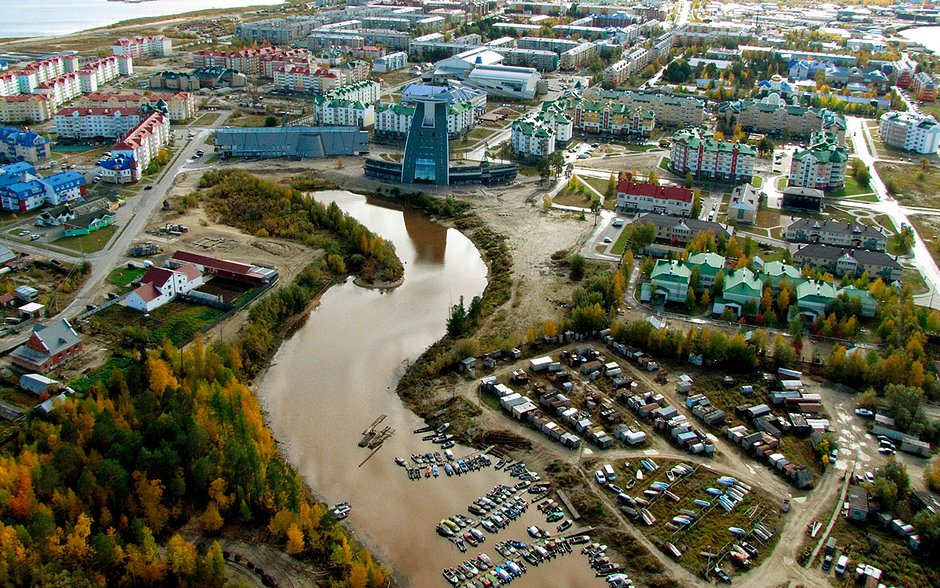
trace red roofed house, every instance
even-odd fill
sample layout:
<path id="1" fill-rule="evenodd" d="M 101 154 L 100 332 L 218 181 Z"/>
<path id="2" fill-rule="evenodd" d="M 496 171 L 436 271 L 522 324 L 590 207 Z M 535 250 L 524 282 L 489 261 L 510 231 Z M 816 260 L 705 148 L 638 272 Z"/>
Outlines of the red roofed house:
<path id="1" fill-rule="evenodd" d="M 257 285 L 261 285 L 269 282 L 277 276 L 276 270 L 254 266 L 238 262 L 222 260 L 199 254 L 183 251 L 176 251 L 166 262 L 167 267 L 176 268 L 181 268 L 187 264 L 195 265 L 202 272 L 228 279 Z"/>
<path id="2" fill-rule="evenodd" d="M 82 351 L 82 341 L 66 319 L 58 319 L 45 324 L 36 324 L 30 337 L 26 343 L 16 348 L 10 355 L 14 364 L 24 369 L 41 374 L 46 373 L 61 364 L 73 358 Z"/>
<path id="3" fill-rule="evenodd" d="M 687 188 L 649 183 L 640 183 L 632 181 L 631 174 L 621 171 L 618 184 L 617 209 L 624 212 L 647 212 L 686 217 L 691 215 L 693 199 L 693 191 Z"/>
<path id="4" fill-rule="evenodd" d="M 125 297 L 123 304 L 128 307 L 144 312 L 150 312 L 169 302 L 177 296 L 188 292 L 203 284 L 202 272 L 193 264 L 185 264 L 175 269 L 156 267 L 150 267 L 141 279 L 141 285 Z"/>

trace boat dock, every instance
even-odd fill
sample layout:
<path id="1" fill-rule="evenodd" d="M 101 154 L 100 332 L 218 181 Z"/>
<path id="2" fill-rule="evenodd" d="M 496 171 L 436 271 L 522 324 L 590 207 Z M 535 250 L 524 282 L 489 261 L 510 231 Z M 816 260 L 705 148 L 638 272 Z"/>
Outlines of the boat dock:
<path id="1" fill-rule="evenodd" d="M 377 434 L 376 427 L 386 418 L 386 414 L 382 414 L 377 417 L 367 429 L 363 431 L 363 436 L 358 445 L 360 447 L 366 448 Z"/>
<path id="2" fill-rule="evenodd" d="M 559 489 L 557 492 L 559 498 L 565 507 L 571 514 L 572 520 L 578 520 L 580 517 L 580 515 L 575 508 L 563 490 Z"/>

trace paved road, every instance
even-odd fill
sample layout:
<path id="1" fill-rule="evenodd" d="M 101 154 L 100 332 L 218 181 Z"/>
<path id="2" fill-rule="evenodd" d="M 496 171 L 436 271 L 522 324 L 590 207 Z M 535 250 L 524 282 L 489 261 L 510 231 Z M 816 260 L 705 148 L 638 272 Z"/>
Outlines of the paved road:
<path id="1" fill-rule="evenodd" d="M 80 256 L 62 254 L 58 251 L 27 245 L 2 234 L 0 241 L 14 250 L 42 256 L 50 256 L 70 262 L 89 261 L 92 265 L 91 274 L 79 291 L 72 303 L 60 312 L 57 317 L 71 317 L 84 309 L 86 305 L 100 302 L 100 286 L 110 271 L 124 259 L 132 242 L 143 231 L 150 216 L 164 201 L 175 179 L 198 148 L 211 151 L 212 147 L 204 143 L 214 128 L 189 128 L 178 132 L 193 132 L 196 136 L 180 149 L 176 156 L 155 181 L 150 182 L 154 187 L 150 190 L 142 190 L 129 201 L 128 205 L 118 210 L 116 224 L 119 228 L 106 247 L 97 252 Z M 30 332 L 22 332 L 16 336 L 3 341 L 0 347 L 7 349 L 20 345 L 29 337 Z M 226 113 L 216 121 L 214 127 L 220 127 L 231 113 Z"/>
<path id="2" fill-rule="evenodd" d="M 899 229 L 904 224 L 911 225 L 908 215 L 919 211 L 906 208 L 890 196 L 874 165 L 876 159 L 871 152 L 867 140 L 868 130 L 864 120 L 857 117 L 847 117 L 847 134 L 852 140 L 857 157 L 862 160 L 872 173 L 870 183 L 880 202 L 875 203 L 852 203 L 851 207 L 870 209 L 886 215 L 891 219 L 895 229 Z M 915 245 L 913 251 L 913 264 L 921 273 L 930 290 L 929 294 L 918 297 L 917 303 L 940 308 L 940 298 L 932 295 L 940 291 L 940 272 L 921 236 L 915 232 Z"/>

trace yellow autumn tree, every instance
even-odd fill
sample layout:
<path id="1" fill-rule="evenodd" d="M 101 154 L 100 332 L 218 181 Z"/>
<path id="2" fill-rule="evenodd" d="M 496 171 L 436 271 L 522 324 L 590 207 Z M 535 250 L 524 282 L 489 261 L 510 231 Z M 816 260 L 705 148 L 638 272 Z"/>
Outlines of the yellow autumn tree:
<path id="1" fill-rule="evenodd" d="M 544 332 L 546 337 L 553 337 L 557 335 L 557 325 L 552 321 L 550 320 L 545 322 L 544 327 Z"/>
<path id="2" fill-rule="evenodd" d="M 351 588 L 366 588 L 368 581 L 368 573 L 365 567 L 360 562 L 354 562 L 351 567 L 348 579 L 348 586 Z"/>
<path id="3" fill-rule="evenodd" d="M 191 575 L 195 570 L 198 557 L 196 547 L 184 539 L 178 534 L 174 534 L 167 543 L 166 547 L 168 564 L 171 572 L 179 577 L 183 577 Z"/>
<path id="4" fill-rule="evenodd" d="M 224 520 L 219 511 L 217 504 L 213 501 L 211 501 L 202 516 L 202 526 L 204 530 L 211 533 L 219 530 L 224 525 Z"/>
<path id="5" fill-rule="evenodd" d="M 147 362 L 149 377 L 149 388 L 160 396 L 167 387 L 176 388 L 178 383 L 169 366 L 163 361 L 154 357 L 149 357 Z"/>
<path id="6" fill-rule="evenodd" d="M 301 553 L 304 549 L 304 535 L 301 529 L 294 523 L 292 523 L 286 532 L 287 540 L 286 549 L 289 554 L 294 555 Z"/>

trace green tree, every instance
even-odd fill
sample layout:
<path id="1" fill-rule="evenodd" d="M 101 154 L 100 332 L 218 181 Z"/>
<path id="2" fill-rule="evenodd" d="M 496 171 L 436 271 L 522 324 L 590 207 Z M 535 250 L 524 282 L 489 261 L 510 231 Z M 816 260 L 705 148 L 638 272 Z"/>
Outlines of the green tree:
<path id="1" fill-rule="evenodd" d="M 581 254 L 573 254 L 568 257 L 568 262 L 570 274 L 570 278 L 575 281 L 579 281 L 584 278 L 586 267 L 586 260 Z"/>
<path id="2" fill-rule="evenodd" d="M 464 304 L 464 298 L 461 296 L 458 303 L 452 306 L 447 322 L 447 335 L 454 339 L 461 337 L 465 334 L 467 327 L 467 313 Z"/>

